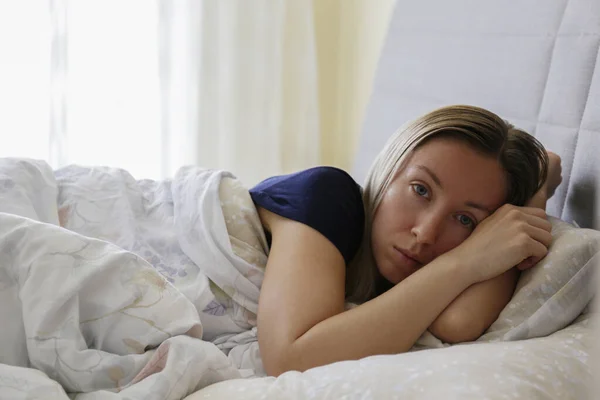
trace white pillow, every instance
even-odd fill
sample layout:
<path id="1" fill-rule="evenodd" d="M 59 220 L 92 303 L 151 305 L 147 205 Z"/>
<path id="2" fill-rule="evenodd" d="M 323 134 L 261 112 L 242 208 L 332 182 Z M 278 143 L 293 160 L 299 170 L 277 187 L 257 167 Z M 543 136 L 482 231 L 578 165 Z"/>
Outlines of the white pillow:
<path id="1" fill-rule="evenodd" d="M 513 296 L 498 318 L 478 341 L 517 340 L 546 336 L 563 328 L 571 323 L 577 316 L 581 314 L 589 303 L 595 293 L 594 277 L 596 268 L 600 263 L 600 231 L 578 228 L 557 218 L 551 217 L 553 241 L 545 258 L 532 268 L 522 273 Z"/>

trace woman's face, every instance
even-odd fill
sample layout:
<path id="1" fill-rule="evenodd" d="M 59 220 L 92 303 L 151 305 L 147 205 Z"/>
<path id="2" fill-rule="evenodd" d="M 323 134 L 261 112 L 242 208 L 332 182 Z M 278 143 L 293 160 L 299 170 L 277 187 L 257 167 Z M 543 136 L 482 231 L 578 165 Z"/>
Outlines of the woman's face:
<path id="1" fill-rule="evenodd" d="M 374 215 L 371 240 L 373 252 L 378 269 L 383 277 L 393 284 L 397 284 L 422 266 L 462 243 L 472 232 L 475 226 L 501 206 L 505 200 L 507 189 L 505 173 L 498 161 L 491 157 L 480 154 L 467 144 L 460 141 L 446 138 L 438 138 L 429 141 L 415 150 L 392 181 Z"/>

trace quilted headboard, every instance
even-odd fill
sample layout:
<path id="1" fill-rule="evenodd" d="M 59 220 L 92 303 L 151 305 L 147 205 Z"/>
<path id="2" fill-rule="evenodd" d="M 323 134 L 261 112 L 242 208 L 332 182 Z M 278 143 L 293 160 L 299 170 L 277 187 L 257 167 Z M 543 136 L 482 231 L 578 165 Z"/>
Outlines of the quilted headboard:
<path id="1" fill-rule="evenodd" d="M 377 70 L 353 171 L 353 176 L 362 183 L 369 166 L 390 135 L 403 123 L 435 108 L 451 104 L 470 104 L 487 108 L 537 137 L 548 149 L 559 154 L 563 161 L 563 182 L 548 204 L 548 213 L 570 222 L 576 221 L 581 227 L 600 228 L 600 0 L 521 0 L 515 3 L 502 0 L 397 0 Z"/>

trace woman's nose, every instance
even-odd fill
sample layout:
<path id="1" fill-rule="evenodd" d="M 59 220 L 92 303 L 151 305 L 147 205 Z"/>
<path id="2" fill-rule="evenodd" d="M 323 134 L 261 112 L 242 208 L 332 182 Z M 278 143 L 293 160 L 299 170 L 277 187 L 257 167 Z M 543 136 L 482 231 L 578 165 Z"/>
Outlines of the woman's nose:
<path id="1" fill-rule="evenodd" d="M 437 213 L 431 212 L 420 216 L 417 220 L 412 230 L 412 232 L 415 237 L 417 242 L 423 245 L 433 245 L 438 238 L 442 228 L 444 217 L 441 213 Z"/>

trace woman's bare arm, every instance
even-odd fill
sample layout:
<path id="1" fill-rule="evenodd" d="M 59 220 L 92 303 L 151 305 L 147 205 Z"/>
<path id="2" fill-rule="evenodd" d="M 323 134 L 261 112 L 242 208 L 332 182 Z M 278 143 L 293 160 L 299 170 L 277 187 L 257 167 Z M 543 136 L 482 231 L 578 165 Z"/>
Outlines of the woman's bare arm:
<path id="1" fill-rule="evenodd" d="M 448 258 L 442 256 L 422 268 L 381 296 L 348 311 L 344 311 L 344 299 L 345 265 L 342 255 L 332 243 L 317 231 L 303 224 L 284 218 L 260 208 L 259 212 L 262 222 L 272 234 L 273 239 L 259 301 L 258 324 L 259 347 L 266 372 L 270 375 L 278 375 L 289 370 L 302 370 L 338 361 L 356 359 L 377 354 L 391 354 L 407 351 L 447 305 L 472 283 L 464 270 Z"/>
<path id="2" fill-rule="evenodd" d="M 508 303 L 512 297 L 520 272 L 517 268 L 513 268 L 503 274 L 493 279 L 472 285 L 462 293 L 439 315 L 428 329 L 434 336 L 447 343 L 457 343 L 473 341 L 480 337 L 498 317 L 500 313 Z"/>
<path id="3" fill-rule="evenodd" d="M 472 285 L 457 297 L 436 319 L 428 329 L 434 336 L 447 343 L 455 343 L 473 341 L 480 337 L 498 317 L 512 297 L 521 272 L 516 267 L 493 279 Z M 525 206 L 545 209 L 548 196 L 546 184 L 529 201 Z"/>

